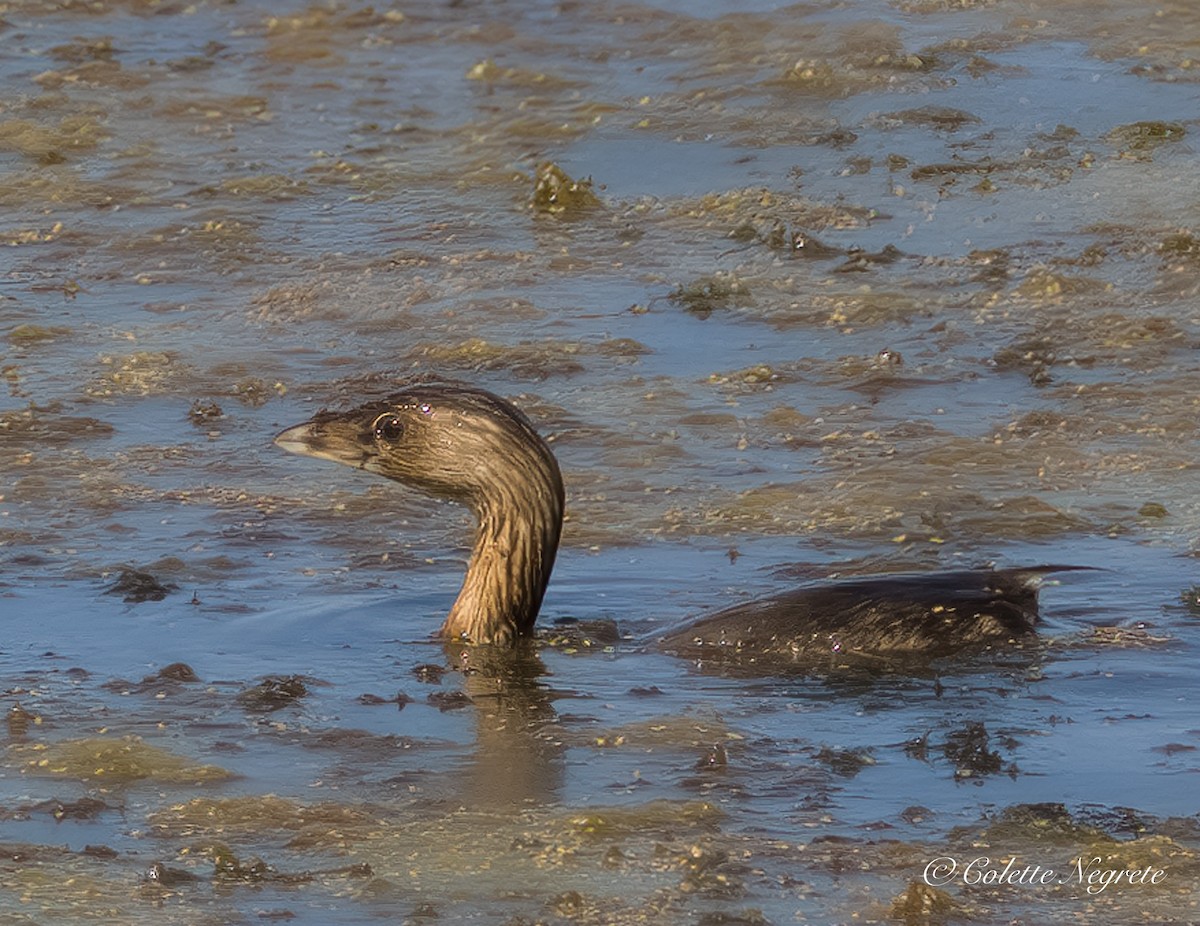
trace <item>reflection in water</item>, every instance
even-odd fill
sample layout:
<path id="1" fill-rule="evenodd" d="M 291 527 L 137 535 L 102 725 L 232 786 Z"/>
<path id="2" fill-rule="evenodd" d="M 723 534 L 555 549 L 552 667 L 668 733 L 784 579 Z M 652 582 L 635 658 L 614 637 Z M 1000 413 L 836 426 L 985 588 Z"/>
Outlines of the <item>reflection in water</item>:
<path id="1" fill-rule="evenodd" d="M 528 642 L 511 648 L 446 643 L 445 649 L 449 664 L 462 670 L 464 691 L 471 698 L 475 724 L 475 743 L 465 774 L 460 798 L 469 809 L 494 809 L 509 805 L 542 805 L 560 800 L 564 771 L 564 748 L 551 729 L 557 717 L 552 704 L 553 696 L 543 681 L 548 672 L 534 645 Z"/>

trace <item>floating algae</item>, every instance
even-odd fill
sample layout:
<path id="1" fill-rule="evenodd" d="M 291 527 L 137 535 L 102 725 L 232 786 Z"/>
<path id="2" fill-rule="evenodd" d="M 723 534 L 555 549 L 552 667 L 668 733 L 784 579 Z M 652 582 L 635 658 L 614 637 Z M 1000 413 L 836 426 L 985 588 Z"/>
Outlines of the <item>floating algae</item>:
<path id="1" fill-rule="evenodd" d="M 108 397 L 118 395 L 146 395 L 170 393 L 187 371 L 186 365 L 180 363 L 176 352 L 138 351 L 124 355 L 104 355 L 99 360 L 105 372 L 86 389 L 86 395 L 95 398 Z"/>
<path id="2" fill-rule="evenodd" d="M 508 370 L 516 375 L 538 379 L 554 375 L 567 375 L 584 371 L 584 367 L 575 357 L 584 353 L 584 346 L 576 342 L 558 341 L 525 342 L 514 345 L 503 345 L 475 337 L 454 344 L 434 343 L 421 343 L 414 346 L 410 353 L 413 358 L 445 368 L 455 368 L 475 371 L 496 370 Z"/>
<path id="3" fill-rule="evenodd" d="M 534 188 L 530 203 L 535 212 L 569 217 L 597 208 L 602 204 L 593 191 L 591 179 L 575 180 L 568 175 L 557 165 L 551 162 L 543 162 L 536 170 Z"/>
<path id="4" fill-rule="evenodd" d="M 958 919 L 970 919 L 968 909 L 946 892 L 938 888 L 930 886 L 923 881 L 912 881 L 892 902 L 889 912 L 891 918 L 902 922 L 907 926 L 925 926 L 925 924 L 939 923 L 951 918 Z"/>
<path id="5" fill-rule="evenodd" d="M 14 328 L 8 333 L 7 338 L 10 343 L 18 347 L 39 344 L 55 340 L 71 334 L 71 329 L 59 326 L 46 326 L 31 324 L 22 324 Z"/>
<path id="6" fill-rule="evenodd" d="M 283 676 L 274 675 L 266 677 L 258 684 L 237 694 L 236 700 L 245 710 L 256 713 L 267 713 L 282 709 L 300 700 L 308 695 L 308 689 L 302 676 L 297 675 Z"/>
<path id="7" fill-rule="evenodd" d="M 164 599 L 179 587 L 171 583 L 163 583 L 150 573 L 130 568 L 122 569 L 117 579 L 105 590 L 105 594 L 120 595 L 126 603 L 134 604 L 149 601 L 160 601 Z"/>
<path id="8" fill-rule="evenodd" d="M 122 738 L 102 737 L 87 737 L 54 744 L 20 744 L 10 747 L 10 753 L 24 760 L 23 770 L 28 774 L 67 778 L 117 785 L 148 779 L 158 783 L 199 783 L 225 781 L 233 777 L 231 773 L 215 765 L 198 765 L 183 757 L 162 748 L 145 743 L 140 737 L 131 736 Z"/>
<path id="9" fill-rule="evenodd" d="M 701 277 L 687 283 L 676 286 L 667 297 L 672 302 L 680 306 L 686 311 L 700 318 L 708 318 L 714 311 L 723 310 L 750 304 L 752 299 L 749 287 L 735 275 L 728 273 L 718 273 L 708 276 Z"/>
<path id="10" fill-rule="evenodd" d="M 1132 123 L 1118 126 L 1110 131 L 1105 137 L 1109 142 L 1120 147 L 1123 153 L 1136 157 L 1145 157 L 1159 147 L 1182 140 L 1186 134 L 1184 126 L 1178 123 L 1153 120 Z"/>
<path id="11" fill-rule="evenodd" d="M 725 816 L 722 810 L 707 801 L 677 801 L 659 800 L 637 806 L 604 808 L 592 807 L 581 813 L 572 815 L 568 822 L 570 830 L 593 839 L 612 839 L 628 837 L 647 831 L 670 831 L 682 828 L 715 828 Z"/>
<path id="12" fill-rule="evenodd" d="M 93 437 L 110 437 L 114 430 L 110 424 L 91 417 L 77 417 L 64 414 L 64 404 L 53 402 L 43 406 L 31 405 L 25 409 L 0 413 L 0 433 L 10 445 L 19 441 L 40 446 L 60 444 Z"/>
<path id="13" fill-rule="evenodd" d="M 243 837 L 278 831 L 292 833 L 307 846 L 340 845 L 353 837 L 363 838 L 376 823 L 374 816 L 366 810 L 333 802 L 306 804 L 269 794 L 221 798 L 200 797 L 156 811 L 147 818 L 153 835 L 158 838 L 225 837 L 234 834 Z"/>
<path id="14" fill-rule="evenodd" d="M 66 153 L 74 154 L 89 151 L 97 146 L 107 135 L 98 121 L 86 116 L 67 116 L 55 127 L 50 127 L 25 120 L 8 120 L 0 123 L 0 151 L 12 151 L 34 160 L 43 165 L 58 164 L 67 160 Z"/>

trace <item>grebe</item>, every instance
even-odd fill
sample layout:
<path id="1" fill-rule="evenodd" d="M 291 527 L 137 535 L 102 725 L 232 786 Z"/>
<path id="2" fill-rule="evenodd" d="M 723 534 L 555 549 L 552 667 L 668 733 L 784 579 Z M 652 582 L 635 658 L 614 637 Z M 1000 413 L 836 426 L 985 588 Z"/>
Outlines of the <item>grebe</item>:
<path id="1" fill-rule="evenodd" d="M 462 589 L 439 632 L 448 641 L 508 645 L 531 635 L 555 559 L 563 520 L 564 488 L 554 453 L 525 416 L 509 402 L 485 390 L 450 382 L 412 385 L 391 396 L 345 412 L 322 411 L 308 421 L 280 432 L 274 443 L 291 452 L 329 460 L 371 472 L 470 507 L 479 525 Z M 1037 590 L 1044 573 L 1080 567 L 1039 566 L 1031 568 L 960 570 L 919 574 L 887 574 L 818 583 L 730 607 L 659 634 L 658 645 L 667 652 L 691 658 L 734 656 L 751 660 L 801 660 L 840 655 L 939 655 L 972 644 L 1004 641 L 1033 634 L 1038 620 Z"/>

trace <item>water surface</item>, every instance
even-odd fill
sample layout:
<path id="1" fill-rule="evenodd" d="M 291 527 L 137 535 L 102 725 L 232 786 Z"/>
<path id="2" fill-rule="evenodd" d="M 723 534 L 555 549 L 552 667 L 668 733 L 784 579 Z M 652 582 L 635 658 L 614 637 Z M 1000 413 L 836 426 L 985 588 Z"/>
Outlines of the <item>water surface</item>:
<path id="1" fill-rule="evenodd" d="M 15 2 L 0 17 L 0 329 L 5 393 L 0 405 L 0 681 L 10 719 L 0 775 L 0 919 L 16 923 L 473 921 L 504 923 L 975 921 L 1191 922 L 1198 914 L 1196 765 L 1198 316 L 1197 12 L 1191 4 L 859 2 L 797 4 L 230 4 Z M 470 525 L 467 514 L 367 476 L 278 452 L 270 435 L 317 410 L 383 394 L 408 375 L 456 376 L 513 397 L 552 440 L 568 479 L 568 521 L 536 651 L 507 659 L 429 641 L 458 587 Z M 1046 633 L 1038 644 L 863 675 L 835 664 L 767 679 L 706 672 L 646 647 L 658 627 L 754 594 L 831 574 L 1052 561 L 1099 567 L 1045 588 Z M 939 857 L 1054 867 L 1054 884 L 945 883 L 926 891 L 927 866 Z M 1072 874 L 1080 857 L 1112 870 L 1163 868 L 1162 881 L 1089 893 Z M 561 210 L 536 192 L 549 163 L 592 191 Z M 162 584 L 160 601 L 110 593 L 130 569 Z"/>

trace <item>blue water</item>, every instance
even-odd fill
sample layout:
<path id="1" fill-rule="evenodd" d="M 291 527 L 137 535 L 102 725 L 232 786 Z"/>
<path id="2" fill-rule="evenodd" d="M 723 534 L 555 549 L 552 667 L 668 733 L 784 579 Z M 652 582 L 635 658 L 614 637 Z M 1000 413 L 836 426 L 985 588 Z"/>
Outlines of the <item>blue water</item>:
<path id="1" fill-rule="evenodd" d="M 271 915 L 324 926 L 413 917 L 430 905 L 447 921 L 699 922 L 707 914 L 818 922 L 880 921 L 932 858 L 986 850 L 1059 866 L 1133 836 L 1113 820 L 1141 820 L 1129 853 L 1159 852 L 1168 887 L 1082 893 L 946 888 L 979 921 L 1175 922 L 1196 884 L 1196 612 L 1180 599 L 1196 585 L 1197 262 L 1188 245 L 1196 197 L 1195 83 L 1185 62 L 1200 22 L 1181 7 L 1146 49 L 1141 7 L 936 10 L 865 2 L 806 6 L 708 4 L 329 7 L 14 8 L 6 13 L 0 75 L 13 92 L 0 120 L 0 625 L 0 692 L 40 722 L 10 725 L 0 776 L 0 843 L 21 845 L 0 873 L 0 914 L 47 922 L 240 922 Z M 282 454 L 270 437 L 324 406 L 347 406 L 414 373 L 458 376 L 514 398 L 552 439 L 568 482 L 568 519 L 535 657 L 495 664 L 430 640 L 458 589 L 472 526 L 466 513 L 364 474 Z M 764 677 L 713 674 L 653 650 L 657 629 L 802 579 L 858 571 L 995 564 L 1087 564 L 1043 589 L 1044 633 L 1030 648 L 866 676 L 833 668 Z M 55 773 L 63 745 L 130 738 L 233 774 L 221 783 L 109 779 L 84 764 Z M 530 205 L 534 169 L 546 159 L 593 183 L 603 207 L 578 216 L 537 215 Z M 1055 843 L 1032 830 L 981 832 L 1015 806 L 1062 803 L 1076 828 Z M 982 723 L 1001 769 L 965 775 L 945 752 L 955 735 Z M 223 881 L 214 874 L 214 845 L 313 881 Z M 267 715 L 237 699 L 267 675 L 303 677 L 306 697 Z M 129 603 L 105 592 L 126 567 L 176 586 L 164 600 Z M 1111 130 L 1145 120 L 1180 123 L 1183 140 L 1132 151 Z M 737 281 L 748 297 L 689 313 L 679 292 L 704 281 Z M 562 620 L 615 620 L 620 640 L 587 645 L 554 639 Z M 798 258 L 767 241 L 776 226 L 820 239 L 832 254 Z M 828 86 L 790 85 L 783 76 L 799 59 L 829 66 Z M 46 801 L 103 800 L 96 815 L 56 820 Z M 969 118 L 953 131 L 907 113 L 928 106 L 961 110 Z M 188 663 L 201 681 L 170 686 L 151 677 L 171 662 Z M 153 861 L 200 878 L 164 888 L 145 879 Z M 994 164 L 988 173 L 924 172 L 958 161 Z M 333 870 L 362 861 L 374 872 L 362 881 Z M 501 76 L 467 79 L 486 58 Z M 276 798 L 298 811 L 250 812 Z M 854 264 L 892 245 L 901 256 Z M 209 402 L 221 416 L 191 420 Z"/>

